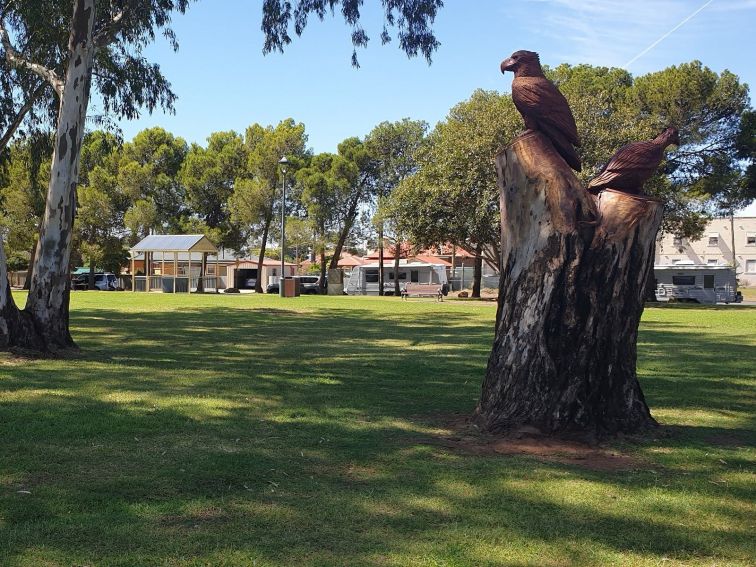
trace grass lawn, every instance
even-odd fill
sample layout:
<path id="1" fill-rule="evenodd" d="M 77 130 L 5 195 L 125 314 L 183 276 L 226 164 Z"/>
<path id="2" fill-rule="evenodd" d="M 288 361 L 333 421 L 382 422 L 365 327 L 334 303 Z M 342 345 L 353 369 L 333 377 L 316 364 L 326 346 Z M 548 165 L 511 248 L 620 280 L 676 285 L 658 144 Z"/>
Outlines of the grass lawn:
<path id="1" fill-rule="evenodd" d="M 66 360 L 16 360 L 0 354 L 0 564 L 10 566 L 93 565 L 228 566 L 458 566 L 753 565 L 756 549 L 754 386 L 756 375 L 756 309 L 666 307 L 646 310 L 639 342 L 639 374 L 653 414 L 666 426 L 655 439 L 615 444 L 613 450 L 629 455 L 637 465 L 608 472 L 530 457 L 468 453 L 441 444 L 451 415 L 473 410 L 492 340 L 493 304 L 371 298 L 208 296 L 81 292 L 72 295 L 72 326 L 82 354 Z"/>

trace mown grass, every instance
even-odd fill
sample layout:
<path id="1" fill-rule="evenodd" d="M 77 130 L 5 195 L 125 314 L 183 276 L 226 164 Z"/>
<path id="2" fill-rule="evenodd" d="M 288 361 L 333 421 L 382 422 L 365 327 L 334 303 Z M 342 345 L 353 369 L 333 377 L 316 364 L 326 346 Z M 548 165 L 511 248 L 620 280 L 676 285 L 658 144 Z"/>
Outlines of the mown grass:
<path id="1" fill-rule="evenodd" d="M 642 464 L 629 470 L 602 472 L 524 457 L 464 454 L 428 441 L 443 433 L 444 416 L 473 409 L 491 342 L 495 309 L 491 304 L 367 298 L 232 296 L 180 296 L 83 292 L 72 295 L 72 326 L 82 354 L 62 360 L 19 360 L 0 355 L 0 563 L 12 566 L 87 565 L 239 565 L 278 566 L 387 565 L 391 566 L 752 565 L 754 556 L 754 401 L 756 308 L 648 308 L 639 341 L 639 374 L 653 414 L 666 426 L 657 437 L 615 446 Z"/>

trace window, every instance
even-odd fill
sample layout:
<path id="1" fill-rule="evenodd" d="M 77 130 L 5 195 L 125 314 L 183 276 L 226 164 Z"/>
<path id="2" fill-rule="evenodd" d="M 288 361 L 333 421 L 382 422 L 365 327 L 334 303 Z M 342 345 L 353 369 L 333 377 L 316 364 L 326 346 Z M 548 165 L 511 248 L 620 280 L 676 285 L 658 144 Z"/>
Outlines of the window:
<path id="1" fill-rule="evenodd" d="M 745 272 L 748 273 L 756 273 L 756 260 L 746 260 L 745 267 Z"/>
<path id="2" fill-rule="evenodd" d="M 708 246 L 713 247 L 715 247 L 719 246 L 719 234 L 717 233 L 712 233 L 708 235 Z"/>
<path id="3" fill-rule="evenodd" d="M 749 232 L 751 233 L 746 233 L 746 245 L 749 246 L 756 246 L 756 232 Z"/>
<path id="4" fill-rule="evenodd" d="M 366 283 L 378 283 L 379 281 L 379 274 L 377 269 L 370 269 L 365 271 L 365 279 Z"/>
<path id="5" fill-rule="evenodd" d="M 419 281 L 419 271 L 417 270 L 411 270 L 410 275 L 410 281 L 414 283 L 420 282 Z"/>
<path id="6" fill-rule="evenodd" d="M 672 276 L 672 281 L 673 285 L 695 285 L 695 275 L 678 275 L 676 276 Z"/>
<path id="7" fill-rule="evenodd" d="M 714 275 L 705 275 L 703 276 L 704 284 L 704 289 L 714 289 L 714 279 L 715 279 Z"/>

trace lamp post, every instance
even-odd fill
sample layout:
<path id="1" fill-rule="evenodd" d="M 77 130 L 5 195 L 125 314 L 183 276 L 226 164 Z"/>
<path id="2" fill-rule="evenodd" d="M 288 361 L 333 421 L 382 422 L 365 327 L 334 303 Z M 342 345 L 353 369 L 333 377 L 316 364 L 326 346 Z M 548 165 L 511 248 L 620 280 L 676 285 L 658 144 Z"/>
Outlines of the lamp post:
<path id="1" fill-rule="evenodd" d="M 285 253 L 285 225 L 286 203 L 286 176 L 288 169 L 289 162 L 284 155 L 278 162 L 283 177 L 282 182 L 281 224 L 281 260 L 281 273 L 279 283 L 279 295 L 284 298 L 284 285 L 285 263 L 284 255 Z"/>

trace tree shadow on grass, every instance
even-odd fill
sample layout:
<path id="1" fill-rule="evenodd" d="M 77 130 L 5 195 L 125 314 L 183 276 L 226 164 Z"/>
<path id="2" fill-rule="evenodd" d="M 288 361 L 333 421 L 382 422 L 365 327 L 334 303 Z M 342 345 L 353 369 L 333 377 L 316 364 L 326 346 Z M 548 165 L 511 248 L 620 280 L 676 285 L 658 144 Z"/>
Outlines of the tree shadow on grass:
<path id="1" fill-rule="evenodd" d="M 494 565 L 506 564 L 601 565 L 613 558 L 726 558 L 747 563 L 750 549 L 747 512 L 749 489 L 711 484 L 723 466 L 708 464 L 689 477 L 677 474 L 691 462 L 674 461 L 675 450 L 716 450 L 707 439 L 725 428 L 693 428 L 640 445 L 673 451 L 664 469 L 602 473 L 520 457 L 468 456 L 420 441 L 442 435 L 434 415 L 472 410 L 492 340 L 491 321 L 434 308 L 390 316 L 363 309 L 316 312 L 212 308 L 152 313 L 99 309 L 74 313 L 77 340 L 84 349 L 79 360 L 30 361 L 0 374 L 0 390 L 9 396 L 0 408 L 0 554 L 9 565 L 44 557 L 39 563 L 164 564 L 353 565 L 411 564 Z M 652 368 L 642 380 L 651 407 L 742 411 L 748 407 L 739 386 L 712 384 L 718 371 L 705 355 L 731 346 L 688 330 L 643 326 L 640 369 Z M 719 366 L 752 373 L 722 352 Z M 714 453 L 734 459 L 735 444 Z M 698 372 L 680 372 L 681 364 L 690 364 Z"/>

